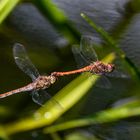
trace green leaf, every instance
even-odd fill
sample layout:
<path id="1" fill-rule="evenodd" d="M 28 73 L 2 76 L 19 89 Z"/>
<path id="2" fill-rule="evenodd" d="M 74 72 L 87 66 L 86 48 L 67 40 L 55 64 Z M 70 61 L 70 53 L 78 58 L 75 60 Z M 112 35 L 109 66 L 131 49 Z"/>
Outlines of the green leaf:
<path id="1" fill-rule="evenodd" d="M 56 29 L 57 30 L 61 32 L 64 36 L 68 38 L 71 43 L 77 42 L 77 40 L 80 40 L 80 34 L 76 28 L 69 22 L 67 17 L 63 11 L 51 0 L 34 0 L 34 3 L 36 6 L 44 15 L 51 23 Z"/>
<path id="2" fill-rule="evenodd" d="M 90 117 L 88 117 L 84 119 L 79 119 L 66 122 L 65 122 L 61 124 L 56 125 L 45 128 L 44 131 L 46 133 L 53 133 L 55 132 L 64 130 L 73 128 L 77 127 L 81 127 L 91 125 L 103 123 L 106 123 L 115 121 L 126 118 L 126 117 L 137 116 L 135 115 L 140 115 L 140 100 L 138 99 L 134 100 L 133 100 L 124 105 L 114 108 L 99 112 L 94 115 L 93 115 Z"/>
<path id="3" fill-rule="evenodd" d="M 10 13 L 20 0 L 1 0 L 0 3 L 0 25 L 8 15 Z"/>

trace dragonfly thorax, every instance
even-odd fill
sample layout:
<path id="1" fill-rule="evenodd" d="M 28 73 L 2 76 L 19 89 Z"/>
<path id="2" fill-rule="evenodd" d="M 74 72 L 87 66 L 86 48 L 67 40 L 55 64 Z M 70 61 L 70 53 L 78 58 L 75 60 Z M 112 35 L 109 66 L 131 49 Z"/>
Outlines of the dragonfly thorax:
<path id="1" fill-rule="evenodd" d="M 40 76 L 35 80 L 34 85 L 35 83 L 35 88 L 39 90 L 40 89 L 46 89 L 47 88 L 56 82 L 56 77 L 54 76 Z"/>
<path id="2" fill-rule="evenodd" d="M 115 64 L 106 64 L 100 61 L 98 61 L 94 62 L 94 63 L 90 65 L 91 69 L 90 71 L 93 73 L 98 74 L 102 74 L 109 73 L 113 71 L 115 66 L 113 65 Z"/>

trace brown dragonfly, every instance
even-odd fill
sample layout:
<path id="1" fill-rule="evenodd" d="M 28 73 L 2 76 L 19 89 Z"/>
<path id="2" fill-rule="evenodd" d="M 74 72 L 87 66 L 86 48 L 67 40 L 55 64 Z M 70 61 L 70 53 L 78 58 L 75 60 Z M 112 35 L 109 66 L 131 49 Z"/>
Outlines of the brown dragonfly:
<path id="1" fill-rule="evenodd" d="M 15 61 L 18 67 L 25 73 L 29 76 L 30 76 L 33 82 L 25 86 L 8 92 L 1 94 L 0 93 L 0 98 L 2 98 L 18 93 L 22 92 L 31 91 L 32 93 L 32 98 L 34 102 L 40 105 L 44 104 L 47 100 L 51 98 L 51 96 L 47 93 L 45 89 L 49 87 L 57 81 L 56 77 L 52 75 L 46 76 L 41 76 L 38 71 L 32 63 L 29 58 L 23 45 L 16 43 L 13 48 L 13 53 Z"/>
<path id="2" fill-rule="evenodd" d="M 93 47 L 94 44 L 95 46 L 94 39 L 90 36 L 82 36 L 81 39 L 80 44 L 80 48 L 79 45 L 74 45 L 72 48 L 72 50 L 76 60 L 80 67 L 82 67 L 82 68 L 75 70 L 64 72 L 53 72 L 51 75 L 59 77 L 59 76 L 63 76 L 68 75 L 79 73 L 88 72 L 98 75 L 101 75 L 101 77 L 97 84 L 98 87 L 109 88 L 111 87 L 111 84 L 106 76 L 115 77 L 121 77 L 125 78 L 129 76 L 117 70 L 115 65 L 113 64 L 103 63 L 103 62 L 98 60 L 98 57 Z"/>

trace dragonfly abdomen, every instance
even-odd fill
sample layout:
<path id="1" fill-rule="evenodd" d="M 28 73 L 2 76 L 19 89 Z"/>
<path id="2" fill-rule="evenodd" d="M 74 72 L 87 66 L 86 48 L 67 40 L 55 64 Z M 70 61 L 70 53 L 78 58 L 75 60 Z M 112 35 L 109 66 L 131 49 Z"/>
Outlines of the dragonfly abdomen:
<path id="1" fill-rule="evenodd" d="M 0 93 L 0 98 L 3 98 L 17 93 L 28 91 L 30 91 L 34 89 L 34 86 L 31 84 L 33 83 L 29 84 L 28 85 L 14 90 L 1 94 Z"/>

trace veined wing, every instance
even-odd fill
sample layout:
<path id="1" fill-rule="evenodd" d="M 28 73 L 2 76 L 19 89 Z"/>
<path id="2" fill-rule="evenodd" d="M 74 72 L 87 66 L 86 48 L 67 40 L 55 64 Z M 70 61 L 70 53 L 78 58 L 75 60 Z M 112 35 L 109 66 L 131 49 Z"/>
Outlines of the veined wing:
<path id="1" fill-rule="evenodd" d="M 94 77 L 95 79 L 95 74 L 96 76 L 100 76 L 96 82 L 95 87 L 104 88 L 105 89 L 109 89 L 113 86 L 112 85 L 108 78 L 102 74 L 97 74 L 86 73 L 86 76 L 89 77 L 89 81 L 90 79 L 92 83 L 93 81 Z"/>
<path id="2" fill-rule="evenodd" d="M 43 105 L 44 104 L 49 100 L 51 99 L 51 101 L 53 102 L 51 103 L 58 105 L 58 107 L 61 107 L 59 103 L 54 99 L 52 99 L 50 98 L 52 98 L 50 94 L 46 92 L 48 91 L 44 90 L 37 90 L 39 91 L 33 90 L 32 93 L 32 98 L 34 102 L 40 105 Z"/>
<path id="3" fill-rule="evenodd" d="M 80 46 L 78 45 L 73 45 L 72 47 L 72 51 L 74 55 L 75 59 L 79 66 L 79 67 L 83 67 L 87 65 L 91 64 L 91 62 L 99 60 L 98 59 L 97 55 L 93 47 L 94 44 L 95 46 L 95 42 L 94 42 L 92 37 L 88 36 L 83 36 L 81 37 Z"/>
<path id="4" fill-rule="evenodd" d="M 118 70 L 114 70 L 113 72 L 104 74 L 105 75 L 109 77 L 117 78 L 121 78 L 130 79 L 130 75 L 126 72 Z"/>
<path id="5" fill-rule="evenodd" d="M 101 76 L 98 80 L 96 84 L 97 87 L 108 89 L 111 89 L 112 85 L 107 77 L 103 75 L 101 75 Z"/>
<path id="6" fill-rule="evenodd" d="M 29 58 L 23 45 L 22 45 L 18 43 L 16 43 L 13 48 L 13 53 L 15 61 L 19 68 L 25 73 L 33 79 L 31 80 L 35 80 L 39 75 L 39 72 L 38 71 L 32 63 Z"/>
<path id="7" fill-rule="evenodd" d="M 95 43 L 92 37 L 90 36 L 83 36 L 81 37 L 80 46 L 80 52 L 82 52 L 82 53 L 85 58 L 86 60 L 87 58 L 87 61 L 91 62 L 90 63 L 94 61 L 97 61 L 98 59 L 98 57 L 93 47 L 94 47 Z"/>
<path id="8" fill-rule="evenodd" d="M 78 45 L 73 45 L 72 47 L 72 51 L 75 59 L 77 63 L 79 68 L 86 66 L 90 64 L 89 60 L 88 62 L 87 59 L 84 57 L 86 56 L 83 56 L 82 52 L 80 50 L 80 46 Z"/>

